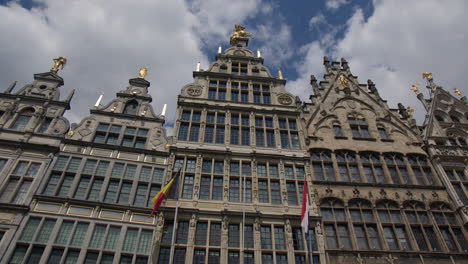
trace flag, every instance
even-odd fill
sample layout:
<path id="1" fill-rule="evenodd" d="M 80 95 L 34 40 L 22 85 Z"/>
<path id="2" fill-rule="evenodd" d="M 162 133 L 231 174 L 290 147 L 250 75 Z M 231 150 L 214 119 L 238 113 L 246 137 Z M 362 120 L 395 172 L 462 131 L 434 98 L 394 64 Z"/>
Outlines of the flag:
<path id="1" fill-rule="evenodd" d="M 179 170 L 163 188 L 154 196 L 151 200 L 153 207 L 153 209 L 150 215 L 151 218 L 158 210 L 162 202 L 168 195 L 171 189 L 172 185 L 176 184 L 177 191 L 178 189 L 178 180 L 180 173 L 180 168 Z"/>
<path id="2" fill-rule="evenodd" d="M 305 179 L 304 178 L 303 189 L 302 201 L 301 220 L 301 226 L 303 230 L 304 234 L 308 232 L 309 222 L 309 212 L 310 208 L 308 196 L 308 189 L 307 184 Z"/>

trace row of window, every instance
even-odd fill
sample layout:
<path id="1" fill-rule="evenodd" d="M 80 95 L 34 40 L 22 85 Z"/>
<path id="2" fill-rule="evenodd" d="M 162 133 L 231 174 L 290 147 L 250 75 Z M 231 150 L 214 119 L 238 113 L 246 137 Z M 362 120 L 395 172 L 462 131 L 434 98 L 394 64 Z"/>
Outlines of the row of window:
<path id="1" fill-rule="evenodd" d="M 254 263 L 254 238 L 258 233 L 261 243 L 260 248 L 262 250 L 262 263 L 287 263 L 287 243 L 285 229 L 283 225 L 261 225 L 258 230 L 254 230 L 254 225 L 250 224 L 245 225 L 233 223 L 226 226 L 227 230 L 228 252 L 228 263 L 239 263 L 242 255 L 244 263 Z M 190 244 L 195 246 L 193 258 L 193 263 L 220 263 L 220 254 L 222 235 L 222 223 L 214 221 L 197 221 L 194 237 L 194 241 L 189 241 L 189 221 L 178 221 L 175 237 L 175 242 L 174 263 L 184 263 L 185 259 L 186 245 Z M 293 238 L 292 245 L 295 252 L 295 263 L 305 263 L 307 239 L 303 234 L 301 227 L 295 227 L 291 230 Z M 172 221 L 168 220 L 164 227 L 159 256 L 159 263 L 168 263 L 173 229 Z M 311 235 L 312 247 L 312 251 L 317 251 L 317 246 L 315 235 Z M 308 234 L 314 234 L 314 230 L 310 229 Z M 314 263 L 319 263 L 317 255 Z M 240 249 L 245 249 L 241 255 Z"/>
<path id="2" fill-rule="evenodd" d="M 348 121 L 352 134 L 352 138 L 363 139 L 368 139 L 373 138 L 370 133 L 367 121 L 363 117 L 354 115 L 348 115 Z M 333 124 L 333 130 L 336 138 L 342 138 L 346 135 L 343 133 L 341 125 L 337 123 Z M 389 140 L 388 134 L 385 128 L 379 125 L 377 128 L 378 129 L 379 137 L 383 140 Z"/>
<path id="3" fill-rule="evenodd" d="M 150 200 L 160 190 L 165 171 L 163 168 L 144 166 L 129 163 L 115 162 L 111 163 L 105 160 L 83 159 L 79 157 L 63 156 L 59 156 L 55 163 L 45 188 L 43 194 L 48 195 L 66 197 L 71 197 L 78 199 L 101 201 L 108 203 L 129 204 L 142 207 L 146 207 L 151 206 Z"/>
<path id="4" fill-rule="evenodd" d="M 26 108 L 22 110 L 21 110 L 16 118 L 9 128 L 20 131 L 24 131 L 27 126 L 34 115 L 35 111 L 35 109 L 31 108 Z M 50 117 L 46 117 L 42 120 L 39 120 L 40 126 L 36 129 L 34 130 L 38 133 L 46 133 L 46 132 L 49 128 L 49 127 L 53 120 L 54 119 Z"/>
<path id="5" fill-rule="evenodd" d="M 114 145 L 120 145 L 125 147 L 140 148 L 144 148 L 147 140 L 148 133 L 148 129 L 133 127 L 119 125 L 115 124 L 101 123 L 97 127 L 93 142 L 98 143 Z"/>
<path id="6" fill-rule="evenodd" d="M 229 186 L 228 200 L 232 202 L 252 202 L 252 166 L 250 161 L 232 161 L 228 163 L 230 171 L 224 172 L 225 163 L 223 160 L 209 159 L 202 160 L 202 168 L 200 182 L 200 190 L 199 199 L 206 200 L 223 200 L 224 189 L 223 185 L 226 174 Z M 272 162 L 258 162 L 256 168 L 256 175 L 258 179 L 258 197 L 254 197 L 261 203 L 281 204 L 282 203 L 280 173 L 279 175 L 278 163 Z M 301 201 L 301 185 L 305 175 L 304 165 L 286 164 L 284 167 L 284 174 L 281 178 L 286 179 L 287 195 L 287 200 L 290 205 L 298 205 Z M 194 195 L 194 187 L 198 184 L 195 180 L 196 159 L 184 158 L 176 158 L 174 167 L 176 169 L 183 168 L 183 177 L 182 198 L 188 199 L 192 199 Z"/>
<path id="7" fill-rule="evenodd" d="M 120 258 L 120 263 L 147 263 L 151 252 L 153 231 L 149 229 L 103 224 L 97 224 L 81 221 L 63 220 L 52 218 L 31 217 L 25 226 L 18 240 L 18 242 L 9 263 L 38 263 L 42 259 L 46 259 L 48 263 L 77 263 L 80 254 L 85 254 L 85 263 L 112 263 L 114 258 Z M 46 247 L 52 247 L 48 256 L 44 255 Z M 80 249 L 88 247 L 88 251 Z M 121 254 L 115 254 L 115 252 L 121 252 Z"/>
<path id="8" fill-rule="evenodd" d="M 218 113 L 206 113 L 206 123 L 203 136 L 201 140 L 206 143 L 224 144 L 226 140 L 225 136 L 226 132 L 226 124 L 230 124 L 230 132 L 229 143 L 233 145 L 239 145 L 250 146 L 253 141 L 253 137 L 251 140 L 250 116 L 246 114 L 231 114 L 231 119 L 227 121 L 224 113 L 216 112 Z M 202 113 L 198 111 L 183 110 L 178 135 L 178 140 L 183 141 L 199 142 L 200 138 L 200 131 L 202 127 Z M 254 118 L 255 128 L 255 145 L 258 147 L 276 147 L 276 136 L 274 123 L 272 117 L 258 116 Z M 288 149 L 299 149 L 300 147 L 298 130 L 295 118 L 281 118 L 278 120 L 279 136 L 281 148 Z"/>
<path id="9" fill-rule="evenodd" d="M 352 199 L 345 208 L 343 201 L 335 198 L 326 198 L 321 200 L 320 204 L 326 240 L 326 244 L 328 249 L 391 250 L 416 251 L 437 251 L 468 252 L 468 244 L 461 227 L 450 207 L 443 203 L 433 203 L 428 211 L 422 203 L 415 201 L 408 201 L 403 204 L 404 208 L 402 211 L 394 200 L 380 200 L 373 209 L 370 201 L 362 199 Z M 413 239 L 414 243 L 410 243 L 410 235 Z"/>
<path id="10" fill-rule="evenodd" d="M 221 81 L 211 80 L 209 84 L 208 93 L 208 99 L 217 100 L 232 100 L 230 101 L 249 103 L 249 93 L 252 94 L 253 99 L 253 103 L 260 104 L 271 104 L 270 86 L 266 84 L 253 84 L 251 92 L 250 90 L 249 92 L 248 83 L 244 83 L 234 82 L 231 83 L 231 88 L 227 89 L 227 81 Z M 228 99 L 227 97 L 228 90 L 231 96 Z"/>
<path id="11" fill-rule="evenodd" d="M 389 184 L 387 183 L 401 184 L 437 185 L 437 184 L 426 156 L 420 155 L 409 155 L 405 156 L 398 153 L 384 153 L 383 155 L 375 152 L 362 152 L 358 153 L 348 150 L 343 150 L 332 152 L 328 150 L 320 149 L 311 150 L 311 157 L 314 177 L 316 180 L 335 181 L 344 181 Z M 335 167 L 337 172 L 335 174 Z"/>

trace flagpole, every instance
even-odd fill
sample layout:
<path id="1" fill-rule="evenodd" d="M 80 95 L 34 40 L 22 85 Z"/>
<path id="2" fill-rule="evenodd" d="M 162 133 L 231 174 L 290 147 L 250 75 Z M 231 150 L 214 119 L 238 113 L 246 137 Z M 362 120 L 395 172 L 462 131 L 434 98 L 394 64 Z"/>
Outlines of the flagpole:
<path id="1" fill-rule="evenodd" d="M 309 249 L 309 256 L 310 260 L 309 263 L 313 264 L 312 244 L 311 237 L 311 232 L 309 226 L 308 229 L 308 233 Z"/>
<path id="2" fill-rule="evenodd" d="M 170 259 L 169 263 L 173 263 L 173 260 L 175 252 L 175 234 L 176 230 L 177 220 L 179 205 L 180 203 L 178 199 L 176 202 L 175 214 L 174 217 L 172 234 L 171 243 Z"/>
<path id="3" fill-rule="evenodd" d="M 246 204 L 245 200 L 246 196 L 246 177 L 244 173 L 242 171 L 243 177 L 243 194 L 242 192 L 243 207 L 242 205 L 243 211 L 242 227 L 242 231 L 243 233 L 241 237 L 242 237 L 242 258 L 244 258 L 245 250 L 245 212 L 245 208 Z"/>

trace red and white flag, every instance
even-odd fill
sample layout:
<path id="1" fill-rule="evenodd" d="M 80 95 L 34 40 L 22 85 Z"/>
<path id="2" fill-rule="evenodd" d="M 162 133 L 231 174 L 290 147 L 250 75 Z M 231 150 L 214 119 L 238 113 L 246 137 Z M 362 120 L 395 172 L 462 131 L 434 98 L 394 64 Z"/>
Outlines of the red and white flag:
<path id="1" fill-rule="evenodd" d="M 308 196 L 308 189 L 307 184 L 305 179 L 304 178 L 303 189 L 302 201 L 301 220 L 301 226 L 303 230 L 304 234 L 308 232 L 309 222 L 309 212 L 310 208 Z"/>

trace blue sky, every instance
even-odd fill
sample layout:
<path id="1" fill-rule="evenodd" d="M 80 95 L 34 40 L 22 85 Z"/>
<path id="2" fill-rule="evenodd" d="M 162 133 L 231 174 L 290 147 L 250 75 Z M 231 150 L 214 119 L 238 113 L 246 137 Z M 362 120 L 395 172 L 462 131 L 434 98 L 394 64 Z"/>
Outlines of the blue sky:
<path id="1" fill-rule="evenodd" d="M 112 0 L 60 0 L 10 1 L 0 0 L 0 36 L 0 89 L 6 89 L 12 81 L 18 80 L 17 88 L 32 82 L 32 74 L 49 70 L 55 57 L 66 56 L 69 64 L 59 73 L 66 81 L 61 89 L 63 98 L 75 87 L 76 91 L 71 110 L 65 115 L 73 122 L 78 122 L 87 115 L 99 95 L 104 94 L 103 104 L 114 98 L 116 92 L 126 88 L 129 79 L 137 76 L 138 69 L 143 66 L 150 68 L 147 78 L 152 84 L 150 89 L 156 114 L 160 112 L 164 103 L 168 103 L 167 123 L 172 123 L 175 113 L 177 96 L 183 86 L 192 82 L 192 72 L 199 61 L 205 69 L 213 60 L 219 44 L 226 49 L 234 24 L 243 24 L 254 35 L 248 46 L 254 51 L 260 50 L 272 74 L 280 67 L 287 81 L 286 90 L 307 102 L 311 91 L 309 80 L 311 73 L 320 81 L 324 73 L 322 62 L 323 55 L 338 61 L 342 56 L 348 60 L 352 73 L 358 76 L 360 84 L 372 79 L 383 98 L 394 108 L 400 103 L 416 108 L 415 115 L 421 125 L 424 111 L 409 87 L 417 81 L 423 83 L 421 72 L 432 71 L 436 82 L 451 91 L 455 86 L 467 95 L 466 79 L 468 55 L 465 51 L 468 41 L 467 18 L 468 0 L 441 1 L 437 0 L 414 1 L 400 0 L 323 0 L 293 1 L 257 0 L 171 0 Z M 428 98 L 428 90 L 422 89 Z"/>

